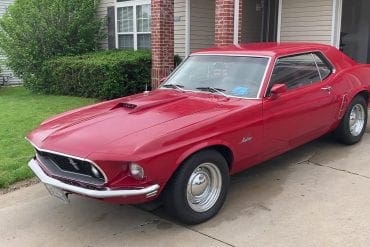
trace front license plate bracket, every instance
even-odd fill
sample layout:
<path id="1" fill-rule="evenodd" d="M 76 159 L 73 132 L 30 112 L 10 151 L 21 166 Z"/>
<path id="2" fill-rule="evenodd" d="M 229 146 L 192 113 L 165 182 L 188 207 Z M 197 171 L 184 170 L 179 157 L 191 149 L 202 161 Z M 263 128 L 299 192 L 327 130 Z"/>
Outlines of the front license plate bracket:
<path id="1" fill-rule="evenodd" d="M 66 204 L 69 204 L 70 202 L 68 197 L 68 193 L 64 191 L 63 190 L 51 185 L 47 184 L 45 184 L 45 186 L 51 196 L 58 199 L 60 201 Z"/>

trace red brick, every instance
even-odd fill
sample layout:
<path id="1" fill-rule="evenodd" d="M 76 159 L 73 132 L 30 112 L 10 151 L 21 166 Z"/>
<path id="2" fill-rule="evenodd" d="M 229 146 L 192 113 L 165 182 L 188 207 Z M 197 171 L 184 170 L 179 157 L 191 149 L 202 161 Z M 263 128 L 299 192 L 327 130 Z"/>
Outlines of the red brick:
<path id="1" fill-rule="evenodd" d="M 234 0 L 215 0 L 216 7 L 215 14 L 215 46 L 222 46 L 229 45 L 233 44 L 234 36 Z M 242 0 L 240 0 L 239 3 L 239 43 L 241 39 L 242 12 Z"/>
<path id="2" fill-rule="evenodd" d="M 151 18 L 152 30 L 152 38 L 151 42 L 152 56 L 152 88 L 158 87 L 160 79 L 167 76 L 173 70 L 174 66 L 174 4 L 173 0 L 152 0 L 151 2 L 152 20 Z"/>

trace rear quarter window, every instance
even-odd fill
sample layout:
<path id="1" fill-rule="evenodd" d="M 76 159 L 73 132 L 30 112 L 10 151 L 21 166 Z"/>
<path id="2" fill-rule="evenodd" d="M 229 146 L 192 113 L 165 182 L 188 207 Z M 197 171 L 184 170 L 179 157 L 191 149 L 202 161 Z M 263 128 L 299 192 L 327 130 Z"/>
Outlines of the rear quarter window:
<path id="1" fill-rule="evenodd" d="M 321 78 L 321 80 L 325 80 L 330 74 L 332 74 L 333 69 L 331 65 L 328 61 L 324 55 L 319 52 L 315 52 L 317 53 L 313 53 L 313 56 L 317 65 Z"/>

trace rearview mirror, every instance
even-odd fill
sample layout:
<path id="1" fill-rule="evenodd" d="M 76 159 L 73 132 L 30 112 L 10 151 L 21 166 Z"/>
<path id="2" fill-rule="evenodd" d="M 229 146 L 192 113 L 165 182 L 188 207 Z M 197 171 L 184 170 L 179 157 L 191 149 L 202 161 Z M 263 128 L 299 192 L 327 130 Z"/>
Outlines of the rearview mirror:
<path id="1" fill-rule="evenodd" d="M 281 83 L 277 84 L 274 84 L 271 89 L 270 92 L 271 96 L 276 96 L 283 93 L 287 91 L 287 86 L 285 84 Z"/>

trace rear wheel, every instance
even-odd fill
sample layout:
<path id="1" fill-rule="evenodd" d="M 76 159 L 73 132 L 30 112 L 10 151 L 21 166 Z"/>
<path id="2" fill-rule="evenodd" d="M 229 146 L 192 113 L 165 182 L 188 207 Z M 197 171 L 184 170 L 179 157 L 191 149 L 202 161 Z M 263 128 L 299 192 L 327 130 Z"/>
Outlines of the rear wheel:
<path id="1" fill-rule="evenodd" d="M 229 184 L 229 171 L 227 163 L 225 159 L 221 154 L 214 150 L 204 150 L 193 155 L 183 163 L 171 179 L 166 188 L 164 202 L 167 211 L 181 221 L 187 224 L 197 224 L 205 221 L 216 215 L 222 206 L 226 198 L 227 191 Z"/>
<path id="2" fill-rule="evenodd" d="M 360 141 L 365 131 L 366 127 L 368 114 L 367 109 L 367 103 L 363 96 L 358 95 L 354 98 L 350 104 L 339 126 L 334 133 L 338 140 L 343 143 L 349 145 L 356 143 Z"/>

